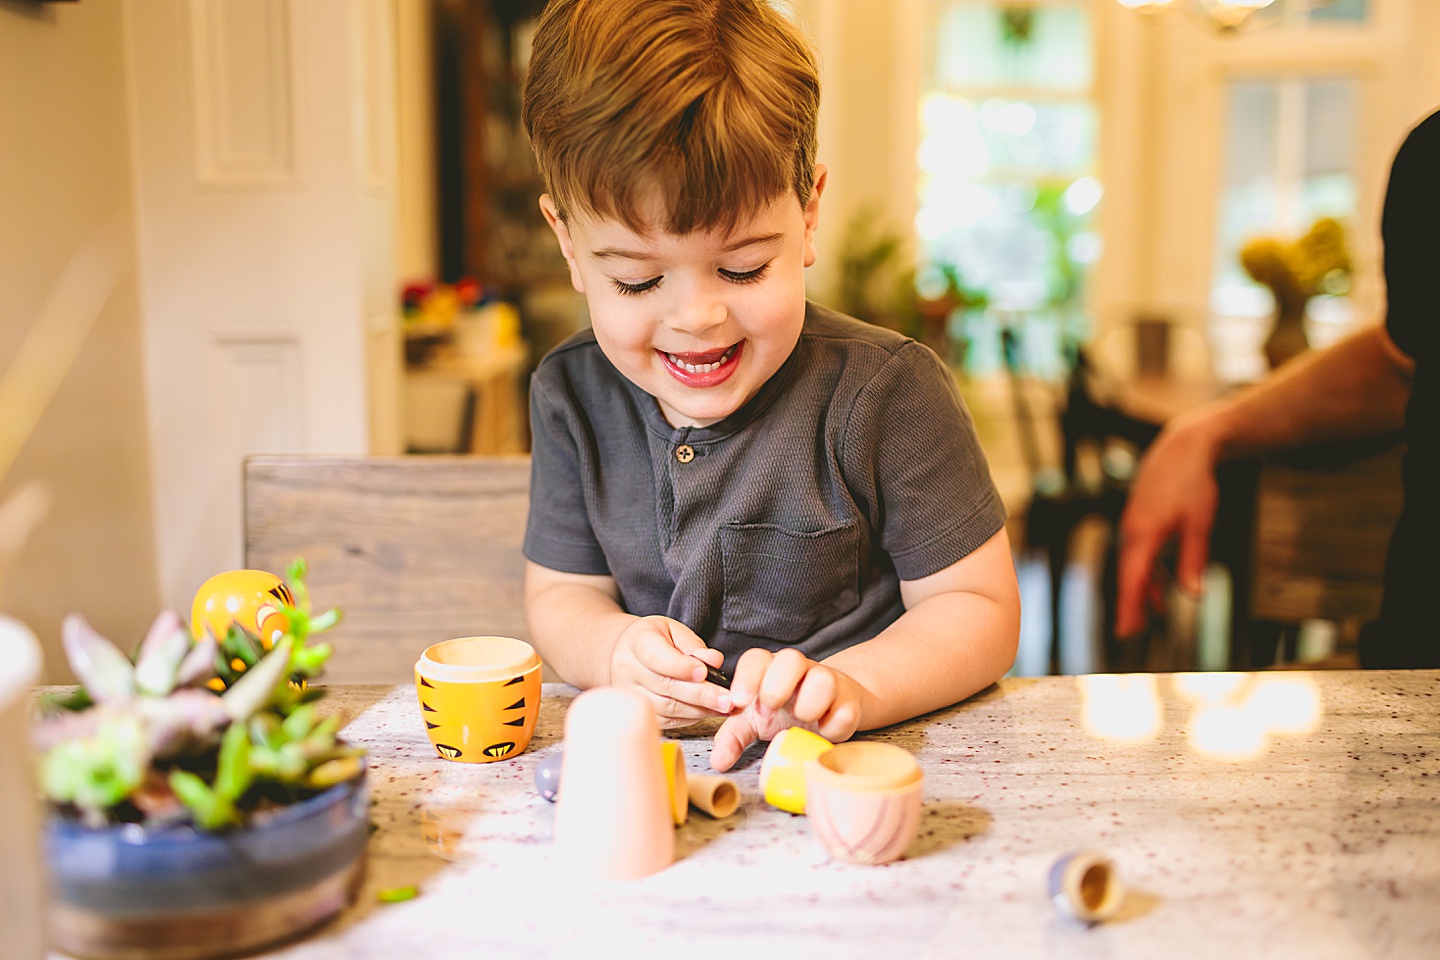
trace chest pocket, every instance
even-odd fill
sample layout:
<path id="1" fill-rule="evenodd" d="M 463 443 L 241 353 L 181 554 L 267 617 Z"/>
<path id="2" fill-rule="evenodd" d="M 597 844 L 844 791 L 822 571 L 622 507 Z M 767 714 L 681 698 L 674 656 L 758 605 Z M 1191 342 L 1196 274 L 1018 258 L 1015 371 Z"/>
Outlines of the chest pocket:
<path id="1" fill-rule="evenodd" d="M 795 644 L 856 608 L 859 602 L 859 531 L 855 522 L 814 532 L 796 532 L 771 524 L 727 524 L 720 529 L 724 582 L 721 624 L 726 631 Z"/>

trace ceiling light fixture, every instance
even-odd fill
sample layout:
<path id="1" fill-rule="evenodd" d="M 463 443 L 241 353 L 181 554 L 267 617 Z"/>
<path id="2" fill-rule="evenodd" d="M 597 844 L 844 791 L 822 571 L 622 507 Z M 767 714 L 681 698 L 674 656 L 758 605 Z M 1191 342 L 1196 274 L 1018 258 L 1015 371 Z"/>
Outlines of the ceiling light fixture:
<path id="1" fill-rule="evenodd" d="M 1261 27 L 1283 18 L 1328 6 L 1334 0 L 1273 0 L 1116 0 L 1123 6 L 1147 13 L 1157 13 L 1163 11 L 1175 11 L 1223 32 L 1230 32 Z"/>

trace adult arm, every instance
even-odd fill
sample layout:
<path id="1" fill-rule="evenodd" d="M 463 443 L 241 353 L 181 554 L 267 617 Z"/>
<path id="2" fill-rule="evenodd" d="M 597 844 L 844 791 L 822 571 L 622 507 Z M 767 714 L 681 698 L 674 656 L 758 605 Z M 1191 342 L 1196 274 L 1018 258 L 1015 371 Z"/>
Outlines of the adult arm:
<path id="1" fill-rule="evenodd" d="M 1178 537 L 1177 577 L 1183 590 L 1199 593 L 1218 497 L 1214 470 L 1223 461 L 1320 442 L 1352 439 L 1402 429 L 1415 363 L 1395 345 L 1383 325 L 1376 325 L 1348 337 L 1326 349 L 1301 355 L 1261 383 L 1177 417 L 1162 430 L 1141 461 L 1121 522 L 1116 631 L 1122 637 L 1143 629 L 1147 599 L 1157 590 L 1153 577 L 1155 558 L 1168 542 Z"/>

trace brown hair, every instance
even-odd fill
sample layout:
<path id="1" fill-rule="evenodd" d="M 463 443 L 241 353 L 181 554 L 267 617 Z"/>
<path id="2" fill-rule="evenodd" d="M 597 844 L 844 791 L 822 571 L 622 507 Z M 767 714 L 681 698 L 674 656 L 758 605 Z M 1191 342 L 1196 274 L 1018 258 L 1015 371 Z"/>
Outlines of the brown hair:
<path id="1" fill-rule="evenodd" d="M 522 116 L 548 189 L 564 217 L 572 213 L 620 221 L 638 233 L 660 226 L 676 235 L 711 229 L 725 231 L 789 190 L 806 206 L 814 183 L 819 85 L 816 58 L 800 30 L 766 0 L 550 0 L 537 28 L 522 95 Z M 641 210 L 654 189 L 668 216 L 663 224 L 647 223 Z"/>

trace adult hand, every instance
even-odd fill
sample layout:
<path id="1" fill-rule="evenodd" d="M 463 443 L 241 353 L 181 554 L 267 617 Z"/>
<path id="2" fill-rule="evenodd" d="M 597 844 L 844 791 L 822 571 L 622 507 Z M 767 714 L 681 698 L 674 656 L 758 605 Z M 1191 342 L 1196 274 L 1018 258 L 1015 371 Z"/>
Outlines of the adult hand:
<path id="1" fill-rule="evenodd" d="M 1182 590 L 1198 596 L 1208 556 L 1208 545 L 1218 503 L 1218 489 L 1214 473 L 1219 459 L 1219 440 L 1214 416 L 1199 410 L 1195 416 L 1181 417 L 1162 431 L 1142 458 L 1120 522 L 1120 547 L 1115 631 L 1118 636 L 1131 636 L 1144 628 L 1148 612 L 1160 610 L 1163 600 L 1154 572 L 1157 555 L 1173 539 L 1178 537 L 1177 578 Z"/>
<path id="2" fill-rule="evenodd" d="M 611 653 L 610 683 L 637 689 L 648 699 L 663 729 L 684 726 L 708 717 L 729 715 L 732 709 L 732 695 L 720 686 L 706 682 L 706 664 L 719 668 L 725 659 L 720 651 L 707 647 L 702 639 L 682 623 L 663 616 L 638 618 L 621 632 Z"/>
<path id="3" fill-rule="evenodd" d="M 860 727 L 867 691 L 856 681 L 843 672 L 813 661 L 793 648 L 773 653 L 762 648 L 752 648 L 739 657 L 730 689 L 731 702 L 741 711 L 728 718 L 716 732 L 710 765 L 717 771 L 727 771 L 749 744 L 758 740 L 769 740 L 790 726 L 803 726 L 816 731 L 834 743 L 847 739 Z"/>

